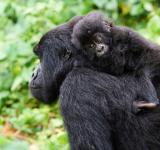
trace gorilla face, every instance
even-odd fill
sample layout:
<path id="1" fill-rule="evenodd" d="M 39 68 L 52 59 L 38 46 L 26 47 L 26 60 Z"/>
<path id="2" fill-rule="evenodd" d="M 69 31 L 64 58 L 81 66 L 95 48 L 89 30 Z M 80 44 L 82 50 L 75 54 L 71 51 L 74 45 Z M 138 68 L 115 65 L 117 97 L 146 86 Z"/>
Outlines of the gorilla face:
<path id="1" fill-rule="evenodd" d="M 55 29 L 50 31 L 43 36 L 40 41 L 34 49 L 34 53 L 39 57 L 40 63 L 37 68 L 32 75 L 29 85 L 32 95 L 37 99 L 46 103 L 50 103 L 57 99 L 59 93 L 59 89 L 61 84 L 64 79 L 66 74 L 71 70 L 73 62 L 73 58 L 70 56 L 73 56 L 73 48 L 71 42 L 71 37 L 72 29 L 75 23 L 79 21 L 82 17 L 75 17 L 69 22 L 60 26 Z"/>
<path id="2" fill-rule="evenodd" d="M 61 66 L 62 66 L 62 61 L 60 60 L 59 53 L 54 46 L 53 41 L 55 42 L 55 36 L 53 32 L 52 31 L 43 36 L 38 45 L 34 49 L 34 53 L 39 57 L 40 61 L 40 63 L 37 68 L 32 75 L 32 77 L 29 85 L 32 95 L 39 100 L 43 101 L 47 103 L 52 101 L 56 99 L 58 95 L 59 89 L 57 85 L 58 85 L 56 78 L 58 78 L 57 73 L 56 75 L 56 70 L 61 69 L 56 67 Z"/>
<path id="3" fill-rule="evenodd" d="M 110 48 L 111 38 L 106 36 L 104 33 L 98 33 L 100 32 L 93 34 L 93 37 L 92 35 L 86 44 L 84 44 L 84 49 L 87 56 L 92 60 L 95 56 L 99 58 L 102 56 L 107 55 L 108 52 Z"/>

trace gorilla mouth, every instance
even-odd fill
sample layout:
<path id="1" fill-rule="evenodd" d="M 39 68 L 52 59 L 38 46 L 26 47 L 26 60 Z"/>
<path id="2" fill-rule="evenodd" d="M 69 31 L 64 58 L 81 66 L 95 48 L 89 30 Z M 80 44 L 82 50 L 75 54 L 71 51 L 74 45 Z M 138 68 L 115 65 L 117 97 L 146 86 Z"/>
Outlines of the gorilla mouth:
<path id="1" fill-rule="evenodd" d="M 31 82 L 30 80 L 29 86 L 30 88 L 35 89 L 41 89 L 42 87 L 37 83 L 33 80 Z"/>
<path id="2" fill-rule="evenodd" d="M 97 56 L 100 57 L 104 55 L 105 54 L 107 53 L 104 51 L 97 51 Z"/>
<path id="3" fill-rule="evenodd" d="M 106 55 L 109 50 L 109 46 L 107 45 L 103 45 L 103 47 L 101 47 L 101 48 L 96 50 L 97 57 L 100 57 L 105 55 L 105 53 Z"/>

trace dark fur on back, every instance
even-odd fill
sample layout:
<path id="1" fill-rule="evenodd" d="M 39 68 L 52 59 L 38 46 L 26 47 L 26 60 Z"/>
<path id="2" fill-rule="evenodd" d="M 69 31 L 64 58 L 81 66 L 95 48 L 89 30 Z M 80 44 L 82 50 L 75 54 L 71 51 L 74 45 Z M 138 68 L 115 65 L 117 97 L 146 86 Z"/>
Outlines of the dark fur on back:
<path id="1" fill-rule="evenodd" d="M 72 150 L 91 150 L 89 149 L 98 150 L 153 150 L 159 150 L 160 143 L 159 132 L 159 124 L 160 120 L 158 115 L 159 111 L 155 111 L 147 113 L 137 115 L 133 115 L 130 110 L 131 106 L 130 101 L 132 97 L 130 92 L 134 89 L 125 89 L 121 83 L 123 79 L 119 79 L 115 77 L 85 68 L 75 68 L 68 74 L 61 88 L 60 101 L 62 113 L 66 127 L 68 132 Z M 124 80 L 128 81 L 124 78 Z"/>

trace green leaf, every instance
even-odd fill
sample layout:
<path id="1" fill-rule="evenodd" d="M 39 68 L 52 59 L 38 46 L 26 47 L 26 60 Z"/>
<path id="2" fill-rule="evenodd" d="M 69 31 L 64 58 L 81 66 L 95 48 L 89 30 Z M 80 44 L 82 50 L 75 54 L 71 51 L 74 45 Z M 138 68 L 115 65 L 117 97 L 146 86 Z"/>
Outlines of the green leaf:
<path id="1" fill-rule="evenodd" d="M 11 91 L 13 91 L 17 88 L 18 88 L 21 83 L 23 82 L 23 78 L 20 76 L 19 76 L 16 78 L 15 79 L 11 87 Z"/>
<path id="2" fill-rule="evenodd" d="M 8 96 L 9 95 L 9 91 L 1 91 L 0 94 L 0 100 Z"/>
<path id="3" fill-rule="evenodd" d="M 1 149 L 10 142 L 10 140 L 6 138 L 5 137 L 0 135 L 0 149 Z"/>
<path id="4" fill-rule="evenodd" d="M 69 144 L 65 144 L 69 141 L 68 140 L 66 132 L 61 132 L 63 133 L 58 134 L 56 138 L 53 138 L 53 144 L 52 142 L 53 146 L 52 145 L 53 149 L 59 150 L 63 149 L 64 150 L 69 150 Z"/>
<path id="5" fill-rule="evenodd" d="M 14 141 L 8 144 L 7 143 L 7 147 L 6 145 L 2 150 L 29 150 L 29 146 L 27 142 L 21 141 L 17 141 L 19 140 L 15 141 Z"/>
<path id="6" fill-rule="evenodd" d="M 93 2 L 96 6 L 100 8 L 104 7 L 104 6 L 107 2 L 107 0 L 93 0 Z"/>
<path id="7" fill-rule="evenodd" d="M 130 13 L 132 16 L 141 15 L 144 11 L 143 5 L 140 3 L 139 4 L 133 5 L 132 5 Z"/>
<path id="8" fill-rule="evenodd" d="M 52 119 L 50 123 L 51 123 L 51 127 L 53 128 L 62 127 L 63 126 L 63 122 L 62 119 L 57 118 L 55 119 L 56 118 Z"/>
<path id="9" fill-rule="evenodd" d="M 150 19 L 148 24 L 147 27 L 151 32 L 159 34 L 158 33 L 160 34 L 160 28 L 159 24 L 160 20 L 160 16 L 155 15 L 155 16 Z"/>

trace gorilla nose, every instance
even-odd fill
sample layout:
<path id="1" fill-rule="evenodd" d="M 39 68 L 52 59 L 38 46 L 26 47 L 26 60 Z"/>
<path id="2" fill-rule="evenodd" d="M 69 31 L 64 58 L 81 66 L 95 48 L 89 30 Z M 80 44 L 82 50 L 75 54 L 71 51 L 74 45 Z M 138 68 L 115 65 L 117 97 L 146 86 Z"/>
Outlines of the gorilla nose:
<path id="1" fill-rule="evenodd" d="M 97 52 L 99 52 L 99 53 L 103 51 L 105 47 L 103 46 L 105 45 L 100 44 L 99 46 L 98 44 Z"/>
<path id="2" fill-rule="evenodd" d="M 32 77 L 33 81 L 36 77 L 37 79 L 38 73 L 38 71 L 34 71 L 36 72 L 33 72 Z"/>
<path id="3" fill-rule="evenodd" d="M 104 49 L 104 45 L 101 45 L 101 50 L 103 50 Z"/>

